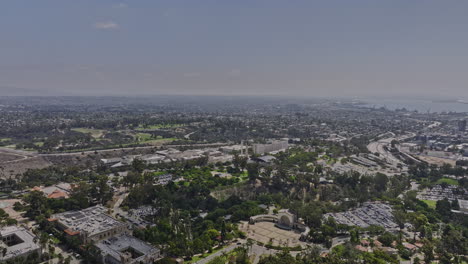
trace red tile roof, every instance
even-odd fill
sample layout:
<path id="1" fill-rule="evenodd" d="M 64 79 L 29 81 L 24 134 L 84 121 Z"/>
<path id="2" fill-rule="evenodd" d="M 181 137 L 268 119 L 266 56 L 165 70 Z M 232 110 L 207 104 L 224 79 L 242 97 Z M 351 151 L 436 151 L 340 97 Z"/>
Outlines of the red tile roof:
<path id="1" fill-rule="evenodd" d="M 368 249 L 367 248 L 360 245 L 357 245 L 355 248 L 360 251 L 364 252 L 368 252 Z"/>
<path id="2" fill-rule="evenodd" d="M 68 198 L 68 194 L 64 192 L 57 189 L 55 190 L 47 196 L 49 197 L 47 198 L 55 199 L 64 198 Z"/>
<path id="3" fill-rule="evenodd" d="M 81 232 L 71 230 L 69 229 L 65 229 L 64 232 L 71 236 L 73 236 L 78 234 Z"/>
<path id="4" fill-rule="evenodd" d="M 410 250 L 414 250 L 418 248 L 414 245 L 410 243 L 403 243 L 403 246 L 406 248 Z"/>

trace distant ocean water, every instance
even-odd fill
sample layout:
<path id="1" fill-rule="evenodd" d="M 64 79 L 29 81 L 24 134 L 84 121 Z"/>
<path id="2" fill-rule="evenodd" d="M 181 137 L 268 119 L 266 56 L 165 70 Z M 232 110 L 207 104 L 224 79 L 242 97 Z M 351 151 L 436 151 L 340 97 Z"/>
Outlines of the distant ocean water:
<path id="1" fill-rule="evenodd" d="M 363 103 L 362 106 L 369 107 L 375 107 L 377 108 L 384 107 L 391 110 L 406 108 L 408 110 L 416 110 L 419 112 L 468 112 L 468 102 L 465 100 L 440 100 L 418 99 L 384 99 L 371 98 L 365 99 L 358 100 Z"/>

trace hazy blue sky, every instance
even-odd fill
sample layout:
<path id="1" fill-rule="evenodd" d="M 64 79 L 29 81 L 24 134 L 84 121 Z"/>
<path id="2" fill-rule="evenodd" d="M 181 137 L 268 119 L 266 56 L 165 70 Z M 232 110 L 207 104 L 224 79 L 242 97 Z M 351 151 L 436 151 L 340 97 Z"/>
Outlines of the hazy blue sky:
<path id="1" fill-rule="evenodd" d="M 16 87 L 95 94 L 132 94 L 155 93 L 178 94 L 246 94 L 295 95 L 393 95 L 409 94 L 468 96 L 468 1 L 348 0 L 339 1 L 285 0 L 189 0 L 185 1 L 136 0 L 120 1 L 98 0 L 4 0 L 0 4 L 0 86 Z"/>

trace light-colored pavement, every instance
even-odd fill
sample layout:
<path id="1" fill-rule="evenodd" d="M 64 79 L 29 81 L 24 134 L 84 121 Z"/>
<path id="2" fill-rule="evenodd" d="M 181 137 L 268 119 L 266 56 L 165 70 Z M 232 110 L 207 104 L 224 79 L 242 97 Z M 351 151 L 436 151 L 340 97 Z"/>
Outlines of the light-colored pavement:
<path id="1" fill-rule="evenodd" d="M 269 249 L 268 248 L 254 244 L 248 249 L 248 255 L 254 259 L 253 262 L 255 264 L 259 262 L 261 257 L 267 255 L 277 254 L 279 250 Z M 196 264 L 205 264 L 209 262 L 215 258 L 221 256 L 225 253 L 227 254 L 228 253 L 239 247 L 243 246 L 243 242 L 241 245 L 234 244 L 227 247 L 195 263 Z"/>
<path id="2" fill-rule="evenodd" d="M 276 227 L 274 223 L 268 222 L 259 222 L 253 225 L 246 222 L 240 222 L 239 229 L 247 234 L 248 237 L 256 241 L 258 241 L 264 244 L 272 243 L 272 245 L 276 246 L 280 246 L 295 247 L 297 246 L 306 247 L 306 243 L 299 240 L 301 235 L 293 230 L 284 230 Z"/>
<path id="3" fill-rule="evenodd" d="M 346 236 L 348 237 L 336 237 L 332 239 L 332 247 L 342 244 L 343 244 L 348 241 L 350 241 L 350 237 Z"/>
<path id="4" fill-rule="evenodd" d="M 184 136 L 185 139 L 190 139 L 190 136 L 195 133 L 197 132 L 195 131 L 190 133 L 189 133 L 185 135 Z"/>
<path id="5" fill-rule="evenodd" d="M 76 259 L 72 254 L 74 253 L 70 253 L 66 251 L 62 248 L 58 246 L 55 246 L 55 253 L 58 254 L 62 254 L 64 259 L 68 258 L 69 256 L 71 259 L 70 264 L 78 264 L 82 263 L 82 261 L 78 259 Z M 48 263 L 57 264 L 60 262 L 59 258 L 55 258 L 43 263 Z"/>
<path id="6" fill-rule="evenodd" d="M 113 206 L 113 214 L 114 218 L 117 214 L 123 215 L 126 215 L 126 212 L 121 209 L 120 206 L 125 199 L 129 194 L 129 192 L 127 192 L 119 196 L 117 200 Z"/>
<path id="7" fill-rule="evenodd" d="M 273 255 L 277 254 L 279 251 L 272 249 L 265 248 L 265 247 L 254 244 L 249 250 L 249 256 L 250 256 L 254 257 L 253 263 L 255 264 L 259 262 L 262 256 Z"/>
<path id="8" fill-rule="evenodd" d="M 226 253 L 230 252 L 238 247 L 242 246 L 241 245 L 233 244 L 229 246 L 224 248 L 213 254 L 212 254 L 207 257 L 196 262 L 195 264 L 205 264 L 217 257 L 222 255 L 225 253 Z"/>

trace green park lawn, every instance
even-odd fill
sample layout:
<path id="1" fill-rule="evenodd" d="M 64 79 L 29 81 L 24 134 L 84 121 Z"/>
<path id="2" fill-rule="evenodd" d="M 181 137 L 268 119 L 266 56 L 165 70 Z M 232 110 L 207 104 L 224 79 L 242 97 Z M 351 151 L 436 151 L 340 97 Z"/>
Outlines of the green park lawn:
<path id="1" fill-rule="evenodd" d="M 441 178 L 443 179 L 439 179 L 436 183 L 437 184 L 448 183 L 446 184 L 452 185 L 456 185 L 458 186 L 459 184 L 457 180 L 449 178 Z"/>
<path id="2" fill-rule="evenodd" d="M 160 136 L 155 137 L 157 138 L 152 138 L 150 133 L 137 133 L 135 136 L 135 141 L 138 142 L 142 143 L 155 144 L 168 143 L 173 141 L 177 139 L 175 138 L 164 138 Z"/>
<path id="3" fill-rule="evenodd" d="M 423 202 L 427 204 L 430 208 L 436 208 L 436 205 L 437 201 L 429 200 L 422 200 Z"/>
<path id="4" fill-rule="evenodd" d="M 136 130 L 146 130 L 157 129 L 172 128 L 184 126 L 181 124 L 159 124 L 157 125 L 152 125 L 144 127 L 145 126 L 140 125 Z"/>
<path id="5" fill-rule="evenodd" d="M 152 139 L 151 136 L 151 134 L 147 133 L 137 133 L 135 136 L 135 140 L 138 141 L 148 141 Z"/>

